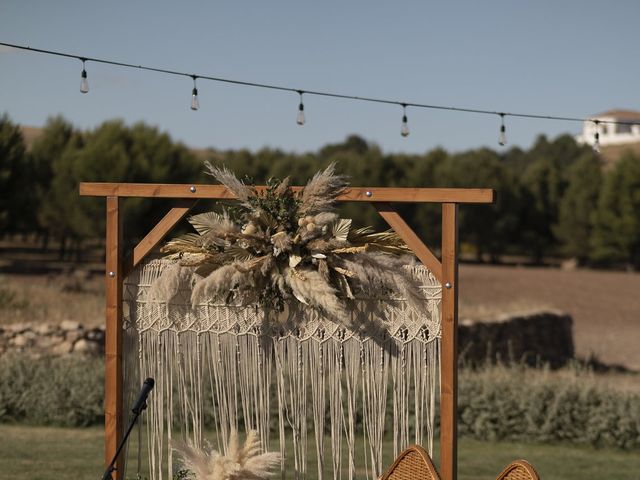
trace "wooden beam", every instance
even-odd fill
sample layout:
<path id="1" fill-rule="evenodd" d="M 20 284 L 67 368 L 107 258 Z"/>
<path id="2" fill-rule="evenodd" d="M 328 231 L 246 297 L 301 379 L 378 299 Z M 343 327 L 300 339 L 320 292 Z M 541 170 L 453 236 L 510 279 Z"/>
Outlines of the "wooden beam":
<path id="1" fill-rule="evenodd" d="M 122 228 L 121 199 L 110 195 L 106 200 L 106 321 L 105 346 L 105 467 L 109 465 L 123 434 L 122 343 L 123 332 L 122 315 L 122 290 L 123 286 L 122 263 Z M 124 472 L 120 470 L 125 461 L 119 461 L 116 465 L 115 480 L 124 480 Z"/>
<path id="2" fill-rule="evenodd" d="M 458 234 L 457 215 L 458 205 L 446 202 L 442 207 L 442 298 L 441 309 L 442 315 L 441 374 L 441 388 L 440 409 L 441 421 L 440 426 L 441 470 L 442 480 L 456 480 L 457 476 L 457 396 L 458 392 L 457 371 L 458 277 Z"/>
<path id="3" fill-rule="evenodd" d="M 378 212 L 389 225 L 404 241 L 420 260 L 435 276 L 442 283 L 442 266 L 440 261 L 422 241 L 394 208 L 389 203 L 374 203 L 374 206 Z"/>
<path id="4" fill-rule="evenodd" d="M 131 256 L 125 260 L 123 278 L 127 276 L 165 237 L 174 226 L 196 205 L 198 200 L 189 200 L 181 199 L 176 202 L 176 206 L 171 209 L 135 247 Z"/>
<path id="5" fill-rule="evenodd" d="M 349 187 L 338 199 L 339 201 L 372 202 L 465 203 L 494 203 L 495 193 L 493 189 L 427 188 L 370 187 Z M 87 196 L 111 196 L 157 198 L 193 198 L 232 199 L 236 197 L 222 185 L 164 184 L 120 183 L 80 183 L 80 195 Z M 262 191 L 267 187 L 257 186 L 257 190 Z M 304 187 L 292 187 L 296 192 Z"/>

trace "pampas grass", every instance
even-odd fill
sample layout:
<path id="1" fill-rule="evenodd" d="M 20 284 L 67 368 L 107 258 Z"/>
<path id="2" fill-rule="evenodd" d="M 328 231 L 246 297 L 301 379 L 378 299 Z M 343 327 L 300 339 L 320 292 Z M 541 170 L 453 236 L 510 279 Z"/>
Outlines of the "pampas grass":
<path id="1" fill-rule="evenodd" d="M 330 285 L 317 270 L 309 269 L 302 270 L 298 272 L 294 269 L 288 269 L 285 275 L 285 279 L 292 292 L 296 299 L 303 303 L 318 309 L 339 322 L 347 323 L 346 320 L 349 316 L 344 304 L 337 296 L 337 290 Z"/>
<path id="2" fill-rule="evenodd" d="M 161 275 L 151 284 L 148 294 L 150 300 L 171 302 L 179 293 L 183 289 L 188 288 L 194 277 L 194 273 L 192 269 L 176 263 L 163 271 Z"/>
<path id="3" fill-rule="evenodd" d="M 236 300 L 243 304 L 252 303 L 256 298 L 255 292 L 256 286 L 252 268 L 246 264 L 244 267 L 242 263 L 235 262 L 228 265 L 224 265 L 214 270 L 205 278 L 195 284 L 192 291 L 191 300 L 193 305 L 208 301 L 212 299 Z M 226 299 L 223 295 L 227 295 Z"/>
<path id="4" fill-rule="evenodd" d="M 239 441 L 237 433 L 234 429 L 230 435 L 226 456 L 211 448 L 206 450 L 197 448 L 195 446 L 183 443 L 176 443 L 173 447 L 182 459 L 184 467 L 195 475 L 196 480 L 264 480 L 274 475 L 276 469 L 280 466 L 281 458 L 280 454 L 275 452 L 263 453 L 257 431 L 249 431 L 242 446 Z"/>
<path id="5" fill-rule="evenodd" d="M 333 210 L 335 202 L 338 196 L 345 190 L 348 185 L 344 176 L 335 174 L 335 163 L 331 163 L 325 170 L 316 173 L 312 179 L 308 182 L 303 191 L 301 197 L 301 203 L 299 210 L 299 215 L 312 215 Z"/>
<path id="6" fill-rule="evenodd" d="M 246 185 L 236 177 L 234 173 L 229 170 L 225 167 L 219 168 L 207 161 L 205 164 L 207 170 L 206 173 L 212 176 L 223 185 L 229 189 L 241 202 L 246 203 L 250 197 L 255 196 L 255 192 L 254 189 Z"/>
<path id="7" fill-rule="evenodd" d="M 365 293 L 379 296 L 384 292 L 396 292 L 401 293 L 412 307 L 419 311 L 425 307 L 425 298 L 415 280 L 410 273 L 405 270 L 404 266 L 415 262 L 409 257 L 396 257 L 378 252 L 364 252 L 356 255 L 340 257 L 341 266 L 353 274 L 358 280 L 358 287 Z"/>

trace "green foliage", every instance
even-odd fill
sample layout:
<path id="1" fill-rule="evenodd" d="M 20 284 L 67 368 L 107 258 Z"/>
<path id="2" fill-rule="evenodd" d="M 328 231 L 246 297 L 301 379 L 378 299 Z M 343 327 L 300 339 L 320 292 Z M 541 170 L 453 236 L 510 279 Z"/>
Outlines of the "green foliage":
<path id="1" fill-rule="evenodd" d="M 607 262 L 620 261 L 636 267 L 640 267 L 640 160 L 633 155 L 628 154 L 618 162 L 615 166 L 605 177 L 594 218 L 594 232 L 591 240 L 593 249 L 592 254 L 594 260 Z"/>
<path id="2" fill-rule="evenodd" d="M 516 206 L 518 205 L 517 192 L 512 189 L 515 179 L 513 173 L 508 170 L 496 152 L 488 149 L 481 149 L 458 154 L 439 164 L 436 171 L 438 186 L 449 187 L 471 188 L 481 186 L 485 188 L 493 188 L 499 192 L 498 199 L 495 205 L 469 205 L 460 211 L 460 230 L 465 241 L 470 241 L 475 246 L 478 259 L 482 260 L 483 253 L 489 253 L 494 261 L 503 252 L 517 233 L 518 221 Z"/>
<path id="3" fill-rule="evenodd" d="M 3 355 L 0 365 L 0 422 L 22 422 L 32 424 L 72 427 L 93 425 L 102 421 L 103 415 L 104 382 L 103 372 L 104 368 L 103 359 L 73 356 L 33 359 L 27 355 Z"/>
<path id="4" fill-rule="evenodd" d="M 634 449 L 640 447 L 640 394 L 613 390 L 602 385 L 594 375 L 587 371 L 569 370 L 554 372 L 514 367 L 490 367 L 483 370 L 462 370 L 459 381 L 459 434 L 482 440 L 496 440 L 542 442 L 563 442 L 579 444 L 588 444 L 599 447 L 608 446 L 623 449 Z"/>
<path id="5" fill-rule="evenodd" d="M 29 209 L 29 189 L 24 187 L 28 184 L 28 176 L 30 169 L 28 156 L 26 155 L 24 141 L 18 126 L 12 123 L 6 115 L 2 115 L 0 120 L 0 234 L 7 232 L 20 232 L 28 229 L 31 209 Z"/>
<path id="6" fill-rule="evenodd" d="M 62 216 L 58 210 L 62 205 L 57 202 L 51 202 L 59 199 L 50 193 L 55 172 L 59 178 L 61 173 L 54 171 L 54 165 L 67 149 L 78 145 L 81 141 L 81 134 L 75 130 L 71 124 L 61 116 L 57 116 L 48 119 L 46 124 L 40 136 L 35 140 L 30 152 L 33 166 L 30 182 L 32 186 L 33 198 L 36 210 L 37 226 L 41 229 L 50 232 L 61 237 L 59 221 Z"/>
<path id="7" fill-rule="evenodd" d="M 599 377 L 589 371 L 569 368 L 557 371 L 540 370 L 523 367 L 506 367 L 496 366 L 477 370 L 461 369 L 459 380 L 459 432 L 461 436 L 484 440 L 539 442 L 562 442 L 632 450 L 640 447 L 640 394 L 607 387 L 606 377 Z M 44 425 L 77 426 L 95 425 L 102 422 L 103 382 L 103 359 L 76 356 L 34 359 L 29 356 L 3 356 L 0 365 L 0 423 L 15 422 Z M 205 409 L 204 424 L 212 428 L 214 417 L 212 409 Z M 213 405 L 212 391 L 208 388 L 203 390 L 205 405 Z M 272 419 L 277 419 L 277 407 L 273 404 Z"/>
<path id="8" fill-rule="evenodd" d="M 283 185 L 280 179 L 271 178 L 266 182 L 267 188 L 263 194 L 258 195 L 249 198 L 249 202 L 256 211 L 262 211 L 279 226 L 287 231 L 293 230 L 297 226 L 299 202 L 292 190 L 288 188 L 278 188 Z M 250 212 L 245 212 L 243 220 L 246 222 L 253 220 Z"/>
<path id="9" fill-rule="evenodd" d="M 580 157 L 574 164 L 569 167 L 566 175 L 568 184 L 566 191 L 560 202 L 558 223 L 554 226 L 554 232 L 563 245 L 563 251 L 566 255 L 577 258 L 580 263 L 584 264 L 590 256 L 591 250 L 590 240 L 592 235 L 593 225 L 592 221 L 597 205 L 602 181 L 601 164 L 599 159 L 592 153 L 587 153 Z"/>
<path id="10" fill-rule="evenodd" d="M 0 122 L 0 233 L 35 232 L 78 243 L 86 239 L 101 239 L 104 228 L 103 199 L 78 197 L 78 184 L 83 181 L 182 183 L 212 182 L 203 173 L 203 161 L 208 160 L 217 166 L 225 165 L 241 178 L 249 176 L 258 184 L 265 184 L 269 179 L 290 177 L 292 184 L 304 184 L 315 172 L 336 161 L 339 172 L 348 175 L 351 185 L 419 187 L 490 187 L 498 190 L 497 203 L 492 206 L 465 206 L 460 213 L 461 237 L 467 252 L 475 252 L 477 258 L 497 261 L 505 254 L 525 255 L 539 263 L 550 255 L 573 256 L 581 263 L 596 262 L 601 264 L 624 263 L 635 268 L 640 267 L 639 160 L 630 155 L 611 170 L 603 174 L 596 158 L 587 146 L 580 146 L 567 134 L 551 140 L 541 135 L 529 150 L 513 148 L 500 153 L 484 148 L 451 154 L 440 148 L 421 154 L 384 154 L 378 146 L 352 134 L 340 143 L 327 145 L 314 152 L 295 154 L 275 149 L 192 152 L 157 129 L 141 123 L 129 126 L 120 121 L 108 121 L 90 131 L 80 132 L 62 117 L 51 117 L 30 151 L 26 151 L 19 129 L 4 115 Z M 146 233 L 165 212 L 167 201 L 129 198 L 124 204 L 125 228 L 134 241 Z M 397 207 L 405 219 L 429 245 L 438 246 L 440 239 L 440 206 L 405 204 Z M 374 210 L 358 204 L 348 203 L 340 206 L 340 216 L 354 219 L 354 226 L 370 225 L 379 230 L 388 227 Z"/>

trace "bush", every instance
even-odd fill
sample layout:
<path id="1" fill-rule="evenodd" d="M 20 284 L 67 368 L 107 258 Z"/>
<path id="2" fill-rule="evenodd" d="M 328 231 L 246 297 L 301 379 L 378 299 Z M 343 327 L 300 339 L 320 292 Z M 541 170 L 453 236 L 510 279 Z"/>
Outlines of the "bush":
<path id="1" fill-rule="evenodd" d="M 37 359 L 24 355 L 4 355 L 0 362 L 0 422 L 20 422 L 32 424 L 71 427 L 87 426 L 101 423 L 103 419 L 104 375 L 104 359 L 72 355 L 63 357 L 46 357 Z"/>
<path id="2" fill-rule="evenodd" d="M 520 367 L 494 366 L 476 370 L 462 368 L 459 379 L 459 435 L 484 440 L 495 440 L 541 442 L 562 442 L 631 449 L 640 447 L 640 394 L 609 388 L 592 372 L 569 368 L 558 371 Z M 0 362 L 0 422 L 20 422 L 33 424 L 75 427 L 98 424 L 103 421 L 104 375 L 103 359 L 71 355 L 65 357 L 36 359 L 23 355 L 5 355 Z M 204 421 L 207 426 L 213 427 L 213 411 L 205 408 Z M 205 389 L 204 405 L 213 405 L 210 389 Z M 272 420 L 277 418 L 277 408 L 273 402 Z"/>
<path id="3" fill-rule="evenodd" d="M 461 370 L 459 382 L 459 434 L 483 440 L 503 440 L 549 442 L 561 441 L 570 443 L 630 449 L 640 447 L 640 394 L 607 388 L 589 371 L 569 369 L 555 372 L 517 367 L 488 367 L 481 370 Z"/>

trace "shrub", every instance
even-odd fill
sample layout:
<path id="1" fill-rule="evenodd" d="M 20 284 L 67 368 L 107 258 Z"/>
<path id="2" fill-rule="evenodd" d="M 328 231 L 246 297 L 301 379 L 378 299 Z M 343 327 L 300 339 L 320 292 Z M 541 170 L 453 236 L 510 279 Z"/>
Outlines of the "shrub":
<path id="1" fill-rule="evenodd" d="M 4 355 L 0 362 L 0 422 L 21 422 L 33 424 L 71 427 L 86 426 L 99 423 L 103 420 L 104 370 L 103 359 L 73 355 L 62 357 L 45 357 L 37 359 L 24 355 Z"/>
<path id="2" fill-rule="evenodd" d="M 459 434 L 483 440 L 503 440 L 553 442 L 562 441 L 572 443 L 630 449 L 640 447 L 640 394 L 607 388 L 592 372 L 573 369 L 555 372 L 518 367 L 498 367 L 486 367 L 481 370 L 461 370 L 459 384 Z"/>
<path id="3" fill-rule="evenodd" d="M 562 442 L 631 449 L 640 447 L 640 394 L 607 387 L 598 375 L 586 370 L 568 368 L 560 371 L 522 367 L 493 366 L 475 370 L 462 368 L 459 379 L 459 435 L 484 440 L 528 441 L 537 442 Z M 20 422 L 34 424 L 74 427 L 98 424 L 103 421 L 104 375 L 103 358 L 72 356 L 35 359 L 24 355 L 6 355 L 0 358 L 0 422 Z M 204 410 L 204 421 L 207 426 L 213 426 L 213 410 L 209 408 Z M 212 392 L 208 388 L 204 390 L 203 405 L 213 405 Z M 272 401 L 274 427 L 278 409 Z"/>

